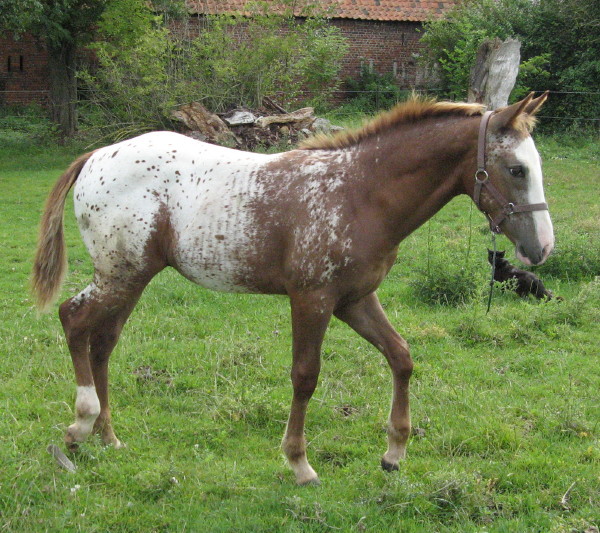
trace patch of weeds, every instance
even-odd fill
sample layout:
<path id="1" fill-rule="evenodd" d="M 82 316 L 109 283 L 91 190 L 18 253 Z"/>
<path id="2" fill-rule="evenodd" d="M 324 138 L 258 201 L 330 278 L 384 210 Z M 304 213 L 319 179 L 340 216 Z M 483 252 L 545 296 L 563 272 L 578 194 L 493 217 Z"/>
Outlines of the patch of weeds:
<path id="1" fill-rule="evenodd" d="M 453 478 L 449 479 L 444 479 L 440 486 L 427 495 L 428 500 L 441 512 L 446 513 L 453 513 L 462 507 L 469 492 L 467 485 L 464 480 Z"/>
<path id="2" fill-rule="evenodd" d="M 233 345 L 225 352 L 219 355 L 218 360 L 219 369 L 227 370 L 236 367 L 246 367 L 250 370 L 265 370 L 265 349 L 258 343 L 251 343 L 246 342 Z"/>
<path id="3" fill-rule="evenodd" d="M 462 343 L 468 346 L 483 344 L 502 347 L 513 341 L 517 341 L 523 344 L 532 343 L 541 336 L 553 339 L 571 334 L 573 327 L 579 327 L 585 324 L 591 324 L 600 320 L 600 277 L 591 282 L 583 284 L 578 294 L 569 300 L 559 300 L 555 299 L 548 301 L 524 300 L 521 305 L 511 306 L 508 314 L 504 308 L 492 306 L 491 319 L 480 312 L 470 312 L 463 314 L 455 325 L 450 330 L 451 334 Z"/>
<path id="4" fill-rule="evenodd" d="M 342 405 L 336 406 L 335 405 L 334 410 L 343 417 L 349 417 L 359 412 L 359 409 L 349 404 L 344 404 Z"/>
<path id="5" fill-rule="evenodd" d="M 482 313 L 469 313 L 462 316 L 459 321 L 451 330 L 452 335 L 462 343 L 467 346 L 474 346 L 480 344 L 484 344 L 492 346 L 502 346 L 506 343 L 507 337 L 505 330 L 486 318 Z"/>
<path id="6" fill-rule="evenodd" d="M 173 381 L 172 377 L 168 371 L 164 369 L 156 369 L 149 365 L 143 365 L 136 368 L 133 372 L 136 379 L 136 382 L 141 393 L 151 393 L 162 392 L 173 387 Z"/>
<path id="7" fill-rule="evenodd" d="M 319 462 L 329 465 L 335 468 L 344 467 L 355 458 L 357 454 L 347 447 L 337 446 L 333 443 L 328 443 L 328 449 L 314 449 L 312 452 Z"/>
<path id="8" fill-rule="evenodd" d="M 23 146 L 36 145 L 48 145 L 57 141 L 57 126 L 47 117 L 47 113 L 41 108 L 34 106 L 27 107 L 7 108 L 0 111 L 0 144 L 6 148 L 18 148 Z"/>
<path id="9" fill-rule="evenodd" d="M 272 400 L 268 395 L 261 398 L 256 396 L 256 391 L 249 390 L 238 394 L 230 390 L 221 394 L 217 394 L 211 399 L 215 402 L 207 407 L 209 414 L 213 420 L 219 420 L 227 422 L 237 422 L 242 421 L 255 428 L 267 428 L 273 426 L 281 430 L 280 421 L 287 419 L 287 406 Z"/>
<path id="10" fill-rule="evenodd" d="M 557 134 L 553 135 L 537 135 L 536 142 L 544 159 L 553 160 L 569 159 L 570 160 L 600 160 L 600 143 L 597 136 L 576 135 L 562 134 Z"/>
<path id="11" fill-rule="evenodd" d="M 473 478 L 450 470 L 450 472 L 437 472 L 427 473 L 418 483 L 404 483 L 392 491 L 388 489 L 381 494 L 377 501 L 383 511 L 396 513 L 400 511 L 410 514 L 435 516 L 439 519 L 454 521 L 470 519 L 480 523 L 490 522 L 497 513 L 500 506 L 494 501 L 494 490 L 489 485 L 488 480 L 481 479 L 477 473 Z"/>
<path id="12" fill-rule="evenodd" d="M 578 462 L 583 463 L 596 464 L 600 464 L 600 449 L 596 446 L 591 445 L 586 449 L 579 454 Z"/>
<path id="13" fill-rule="evenodd" d="M 585 323 L 593 323 L 600 320 L 600 277 L 596 277 L 594 281 L 583 284 L 578 294 L 573 298 L 566 301 L 552 300 L 539 306 L 535 306 L 530 312 L 524 313 L 521 319 L 525 328 L 532 327 L 552 337 L 556 331 L 556 325 L 564 325 L 574 327 L 578 327 Z"/>
<path id="14" fill-rule="evenodd" d="M 352 103 L 354 108 L 372 113 L 377 111 L 390 109 L 397 103 L 408 96 L 408 92 L 400 90 L 392 74 L 380 74 L 367 65 L 365 65 L 361 68 L 360 77 L 347 79 L 346 83 L 348 92 L 352 95 Z"/>
<path id="15" fill-rule="evenodd" d="M 139 488 L 140 495 L 147 501 L 155 502 L 169 495 L 176 489 L 179 484 L 176 471 L 172 465 L 168 468 L 159 470 L 148 470 L 140 472 L 134 476 L 135 483 Z"/>
<path id="16" fill-rule="evenodd" d="M 557 430 L 563 435 L 568 437 L 583 438 L 592 438 L 593 434 L 592 430 L 585 424 L 576 420 L 565 420 L 558 426 Z"/>
<path id="17" fill-rule="evenodd" d="M 469 303 L 475 298 L 479 291 L 480 279 L 472 270 L 441 259 L 437 259 L 429 264 L 428 269 L 418 272 L 410 284 L 417 299 L 430 305 L 445 305 L 455 307 Z"/>
<path id="18" fill-rule="evenodd" d="M 599 533 L 600 518 L 594 518 L 590 521 L 583 518 L 566 514 L 562 516 L 557 515 L 548 533 Z"/>
<path id="19" fill-rule="evenodd" d="M 320 527 L 329 529 L 330 528 L 335 528 L 327 522 L 328 518 L 323 508 L 318 502 L 306 503 L 298 496 L 292 496 L 285 499 L 283 503 L 286 511 L 293 519 L 306 525 L 312 524 Z"/>
<path id="20" fill-rule="evenodd" d="M 275 424 L 277 428 L 280 428 L 279 420 L 285 420 L 286 416 L 285 409 L 284 407 L 265 400 L 254 403 L 246 413 L 244 419 L 247 424 L 255 428 L 267 428 Z"/>

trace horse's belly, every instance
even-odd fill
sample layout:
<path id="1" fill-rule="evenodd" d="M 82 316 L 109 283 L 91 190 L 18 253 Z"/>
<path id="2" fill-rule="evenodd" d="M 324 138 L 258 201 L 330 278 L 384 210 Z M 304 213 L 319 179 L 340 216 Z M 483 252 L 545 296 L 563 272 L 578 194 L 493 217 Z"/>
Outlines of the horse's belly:
<path id="1" fill-rule="evenodd" d="M 253 292 L 253 273 L 254 241 L 256 237 L 256 226 L 252 209 L 249 203 L 252 195 L 242 193 L 239 186 L 230 183 L 228 188 L 216 187 L 212 190 L 206 190 L 193 202 L 181 202 L 171 210 L 171 224 L 173 228 L 174 241 L 171 253 L 171 260 L 175 268 L 190 280 L 200 285 L 211 289 L 230 292 Z"/>
<path id="2" fill-rule="evenodd" d="M 234 234 L 229 231 L 232 224 L 221 220 L 212 220 L 207 227 L 197 228 L 193 231 L 189 230 L 179 235 L 172 253 L 173 266 L 183 275 L 195 283 L 210 289 L 229 292 L 253 292 L 250 281 L 251 273 L 247 258 L 250 251 L 248 242 L 243 236 Z"/>

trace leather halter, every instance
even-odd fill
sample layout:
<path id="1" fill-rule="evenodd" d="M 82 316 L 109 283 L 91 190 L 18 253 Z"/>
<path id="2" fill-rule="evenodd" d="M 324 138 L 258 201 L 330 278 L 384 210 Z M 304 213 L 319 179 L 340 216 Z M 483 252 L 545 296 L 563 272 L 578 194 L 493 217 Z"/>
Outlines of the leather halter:
<path id="1" fill-rule="evenodd" d="M 480 123 L 478 140 L 477 169 L 475 176 L 475 183 L 473 196 L 473 200 L 479 210 L 483 212 L 489 220 L 491 232 L 498 234 L 502 233 L 500 225 L 505 219 L 515 213 L 536 211 L 539 210 L 548 210 L 548 203 L 541 203 L 518 205 L 507 201 L 500 191 L 491 183 L 489 176 L 486 170 L 486 137 L 489 120 L 496 111 L 486 111 L 483 116 Z M 484 188 L 501 207 L 499 212 L 494 218 L 490 213 L 483 209 L 480 203 L 481 192 Z"/>

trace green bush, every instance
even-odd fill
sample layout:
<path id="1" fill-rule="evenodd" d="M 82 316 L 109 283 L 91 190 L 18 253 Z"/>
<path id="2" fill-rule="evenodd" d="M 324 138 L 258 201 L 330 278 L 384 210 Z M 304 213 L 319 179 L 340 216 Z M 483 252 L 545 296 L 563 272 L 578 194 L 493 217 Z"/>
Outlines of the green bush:
<path id="1" fill-rule="evenodd" d="M 458 4 L 445 18 L 432 20 L 424 25 L 424 34 L 421 41 L 426 47 L 424 53 L 424 61 L 434 66 L 440 75 L 441 95 L 446 98 L 466 100 L 471 66 L 474 62 L 477 49 L 484 40 L 496 38 L 504 39 L 521 35 L 524 31 L 524 25 L 532 8 L 529 0 L 468 0 Z"/>
<path id="2" fill-rule="evenodd" d="M 275 16 L 261 4 L 255 4 L 253 16 L 211 16 L 206 19 L 199 35 L 193 39 L 186 36 L 186 32 L 172 32 L 158 19 L 147 20 L 147 31 L 136 33 L 134 40 L 131 32 L 110 36 L 96 44 L 97 67 L 82 74 L 91 104 L 85 118 L 91 124 L 121 136 L 152 129 L 170 127 L 170 111 L 179 104 L 197 100 L 215 113 L 238 106 L 258 107 L 265 96 L 271 96 L 283 103 L 297 102 L 301 95 L 301 88 L 307 89 L 315 104 L 322 104 L 336 87 L 336 77 L 340 67 L 340 60 L 346 51 L 346 44 L 338 29 L 329 25 L 320 17 L 309 17 L 300 23 L 288 9 Z M 288 0 L 282 0 L 282 7 L 288 7 Z M 124 39 L 128 46 L 118 45 Z"/>
<path id="3" fill-rule="evenodd" d="M 479 294 L 483 287 L 487 287 L 486 278 L 488 270 L 474 267 L 465 255 L 464 251 L 451 247 L 429 246 L 427 264 L 425 268 L 416 270 L 410 282 L 415 297 L 422 302 L 432 305 L 445 305 L 454 307 L 467 304 L 474 300 Z"/>
<path id="4" fill-rule="evenodd" d="M 598 124 L 596 120 L 600 114 L 600 96 L 597 90 L 600 71 L 600 41 L 597 37 L 597 22 L 600 18 L 600 3 L 595 0 L 546 0 L 539 2 L 524 0 L 468 0 L 459 3 L 444 19 L 431 20 L 425 24 L 422 41 L 426 46 L 424 61 L 436 68 L 440 75 L 441 95 L 447 98 L 464 99 L 467 94 L 470 70 L 474 62 L 477 49 L 485 39 L 500 38 L 517 38 L 521 43 L 521 68 L 511 100 L 516 100 L 532 90 L 550 90 L 555 92 L 545 106 L 542 114 L 554 120 L 542 121 L 541 128 L 546 132 L 586 130 L 597 133 Z"/>
<path id="5" fill-rule="evenodd" d="M 346 81 L 347 89 L 351 96 L 351 104 L 354 109 L 358 109 L 365 113 L 371 113 L 390 108 L 401 100 L 406 91 L 402 91 L 398 86 L 392 74 L 380 74 L 363 64 L 359 78 L 351 78 Z"/>

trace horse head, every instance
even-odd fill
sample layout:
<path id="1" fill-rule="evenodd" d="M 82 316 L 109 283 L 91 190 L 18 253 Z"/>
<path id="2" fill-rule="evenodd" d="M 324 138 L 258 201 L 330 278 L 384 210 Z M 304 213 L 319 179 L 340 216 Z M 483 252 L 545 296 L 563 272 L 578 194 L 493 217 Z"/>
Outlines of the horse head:
<path id="1" fill-rule="evenodd" d="M 475 182 L 474 200 L 478 206 L 489 218 L 492 231 L 505 234 L 515 246 L 517 259 L 528 265 L 537 265 L 544 262 L 554 247 L 554 237 L 553 228 L 544 195 L 541 159 L 530 134 L 535 122 L 535 115 L 548 96 L 546 92 L 536 99 L 532 93 L 522 101 L 501 109 L 488 117 L 482 119 L 484 123 L 480 131 L 479 155 L 480 160 Z M 482 149 L 485 157 L 481 155 Z"/>

